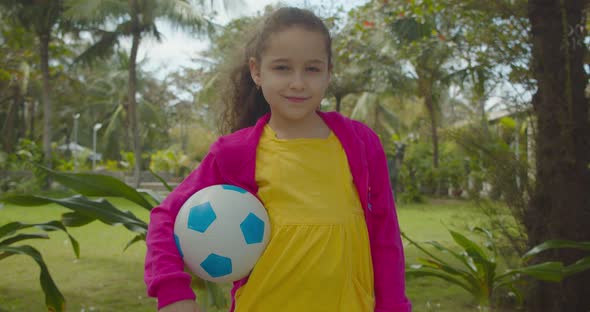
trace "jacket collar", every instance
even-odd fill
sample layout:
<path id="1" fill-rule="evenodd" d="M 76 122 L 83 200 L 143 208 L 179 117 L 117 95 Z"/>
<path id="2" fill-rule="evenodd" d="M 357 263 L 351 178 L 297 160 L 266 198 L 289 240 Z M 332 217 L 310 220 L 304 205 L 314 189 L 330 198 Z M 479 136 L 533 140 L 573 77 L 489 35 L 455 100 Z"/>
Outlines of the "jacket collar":
<path id="1" fill-rule="evenodd" d="M 256 150 L 265 125 L 267 124 L 270 118 L 270 112 L 258 119 L 254 126 L 240 130 L 232 134 L 220 138 L 212 148 L 219 166 L 222 177 L 230 184 L 241 186 L 253 194 L 257 194 L 258 188 L 255 181 L 256 159 Z M 366 208 L 366 196 L 368 185 L 368 170 L 365 145 L 355 126 L 353 121 L 336 112 L 318 112 L 319 115 L 340 141 L 346 154 L 355 184 L 364 207 Z"/>

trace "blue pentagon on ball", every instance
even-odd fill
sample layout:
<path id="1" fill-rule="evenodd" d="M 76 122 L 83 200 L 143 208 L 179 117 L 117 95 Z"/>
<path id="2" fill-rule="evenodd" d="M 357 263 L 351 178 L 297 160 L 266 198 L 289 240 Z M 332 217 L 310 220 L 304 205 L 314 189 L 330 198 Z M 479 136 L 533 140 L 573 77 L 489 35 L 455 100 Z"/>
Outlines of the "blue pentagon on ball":
<path id="1" fill-rule="evenodd" d="M 247 244 L 254 244 L 262 242 L 264 235 L 264 226 L 265 226 L 264 222 L 253 213 L 249 213 L 248 215 L 240 225 L 242 232 Z"/>
<path id="2" fill-rule="evenodd" d="M 240 187 L 232 185 L 223 184 L 222 187 L 222 188 L 226 190 L 230 190 L 235 191 L 240 193 L 244 193 L 248 192 L 244 189 Z"/>
<path id="3" fill-rule="evenodd" d="M 174 236 L 175 243 L 181 257 L 182 258 L 184 258 L 184 255 L 182 249 L 180 245 L 179 238 L 175 233 Z"/>
<path id="4" fill-rule="evenodd" d="M 230 258 L 225 257 L 212 253 L 203 261 L 200 265 L 209 275 L 215 278 L 224 276 L 230 274 L 232 271 L 232 263 Z"/>
<path id="5" fill-rule="evenodd" d="M 189 212 L 188 221 L 187 227 L 192 230 L 204 233 L 217 217 L 209 201 L 208 202 L 192 207 Z"/>

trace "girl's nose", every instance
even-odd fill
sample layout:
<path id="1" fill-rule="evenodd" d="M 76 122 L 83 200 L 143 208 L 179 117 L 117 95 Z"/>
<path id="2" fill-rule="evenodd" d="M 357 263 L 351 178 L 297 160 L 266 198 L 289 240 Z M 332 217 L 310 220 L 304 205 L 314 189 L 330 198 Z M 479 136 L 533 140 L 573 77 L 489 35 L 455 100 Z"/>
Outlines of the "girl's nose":
<path id="1" fill-rule="evenodd" d="M 303 78 L 303 74 L 295 72 L 292 77 L 289 87 L 294 90 L 303 90 L 305 86 Z"/>

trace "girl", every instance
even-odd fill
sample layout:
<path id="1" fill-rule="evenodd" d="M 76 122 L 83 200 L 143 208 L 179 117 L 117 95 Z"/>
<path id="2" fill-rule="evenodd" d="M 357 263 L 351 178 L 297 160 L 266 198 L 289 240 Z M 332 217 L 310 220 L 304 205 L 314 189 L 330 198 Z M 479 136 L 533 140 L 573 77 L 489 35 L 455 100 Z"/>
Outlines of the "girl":
<path id="1" fill-rule="evenodd" d="M 404 287 L 404 256 L 384 152 L 377 136 L 366 126 L 336 113 L 321 113 L 318 109 L 329 83 L 332 66 L 330 33 L 321 20 L 309 11 L 295 8 L 282 8 L 269 15 L 247 47 L 245 57 L 232 76 L 233 92 L 225 118 L 234 133 L 218 139 L 202 162 L 152 213 L 147 238 L 145 277 L 149 295 L 157 297 L 160 311 L 198 311 L 190 285 L 190 274 L 183 272 L 183 262 L 175 246 L 173 228 L 175 217 L 185 200 L 200 189 L 215 184 L 230 184 L 239 186 L 258 196 L 267 210 L 271 223 L 271 240 L 249 277 L 233 283 L 231 311 L 247 312 L 294 311 L 352 311 L 405 312 L 411 309 Z"/>

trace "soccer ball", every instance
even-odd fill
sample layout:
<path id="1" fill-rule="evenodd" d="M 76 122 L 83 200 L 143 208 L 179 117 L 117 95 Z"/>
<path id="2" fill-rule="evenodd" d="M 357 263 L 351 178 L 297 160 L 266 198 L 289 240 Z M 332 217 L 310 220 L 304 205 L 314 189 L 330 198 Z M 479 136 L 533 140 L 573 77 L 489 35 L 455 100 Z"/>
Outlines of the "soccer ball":
<path id="1" fill-rule="evenodd" d="M 264 207 L 256 197 L 240 187 L 229 185 L 215 185 L 203 189 L 192 195 L 182 206 L 176 218 L 174 228 L 174 238 L 179 252 L 190 271 L 203 279 L 220 283 L 230 282 L 242 279 L 248 275 L 264 250 L 270 237 L 270 225 L 267 213 Z"/>

